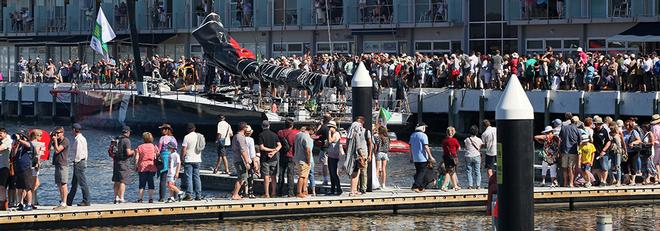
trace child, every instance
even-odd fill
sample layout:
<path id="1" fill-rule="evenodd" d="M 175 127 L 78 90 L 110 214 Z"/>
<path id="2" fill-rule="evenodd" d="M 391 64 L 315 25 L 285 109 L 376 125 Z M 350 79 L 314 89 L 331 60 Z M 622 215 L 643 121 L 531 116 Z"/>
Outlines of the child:
<path id="1" fill-rule="evenodd" d="M 183 197 L 184 193 L 179 190 L 176 185 L 176 179 L 179 178 L 179 174 L 181 166 L 181 162 L 180 157 L 176 150 L 176 144 L 171 142 L 166 146 L 170 150 L 169 163 L 169 169 L 167 175 L 167 184 L 170 191 L 170 198 L 168 198 L 167 203 L 171 203 L 177 201 L 181 201 L 182 197 Z M 176 200 L 174 199 L 176 195 Z"/>
<path id="2" fill-rule="evenodd" d="M 430 183 L 437 182 L 438 171 L 434 170 L 435 164 L 435 160 L 433 159 L 429 159 L 426 168 L 422 169 L 423 173 L 418 175 L 418 176 L 413 184 L 412 189 L 415 192 L 419 193 L 423 192 Z"/>
<path id="3" fill-rule="evenodd" d="M 595 180 L 591 172 L 591 168 L 593 164 L 594 158 L 594 154 L 596 150 L 594 145 L 590 141 L 588 134 L 583 134 L 581 140 L 579 147 L 578 154 L 579 163 L 578 167 L 581 167 L 583 177 L 586 181 L 585 186 L 587 188 L 591 186 L 591 182 L 595 181 Z"/>

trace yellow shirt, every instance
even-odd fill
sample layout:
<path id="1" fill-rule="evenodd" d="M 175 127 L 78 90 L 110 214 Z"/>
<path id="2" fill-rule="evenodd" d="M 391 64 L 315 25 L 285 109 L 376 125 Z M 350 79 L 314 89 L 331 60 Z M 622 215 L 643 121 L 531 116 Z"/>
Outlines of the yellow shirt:
<path id="1" fill-rule="evenodd" d="M 592 163 L 594 157 L 594 153 L 596 152 L 595 146 L 591 143 L 581 143 L 579 148 L 578 153 L 580 156 L 580 163 L 583 164 L 588 164 Z"/>

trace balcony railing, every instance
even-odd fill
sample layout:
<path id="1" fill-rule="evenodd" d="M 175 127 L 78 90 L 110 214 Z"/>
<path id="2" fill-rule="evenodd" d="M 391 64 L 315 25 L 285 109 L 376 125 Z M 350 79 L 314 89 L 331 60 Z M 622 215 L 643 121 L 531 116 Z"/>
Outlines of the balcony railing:
<path id="1" fill-rule="evenodd" d="M 538 19 L 561 19 L 565 18 L 565 5 L 550 5 L 547 0 L 545 3 L 539 4 L 535 1 L 529 2 L 531 1 L 523 1 L 523 8 L 521 13 L 521 19 L 527 20 Z"/>
<path id="2" fill-rule="evenodd" d="M 415 8 L 416 18 L 418 23 L 425 23 L 444 22 L 448 22 L 448 7 L 446 3 L 438 3 L 434 4 L 416 4 Z"/>
<path id="3" fill-rule="evenodd" d="M 67 18 L 65 17 L 48 17 L 41 20 L 40 20 L 44 26 L 40 26 L 40 32 L 63 32 L 67 31 Z"/>
<path id="4" fill-rule="evenodd" d="M 356 21 L 357 23 L 368 24 L 388 24 L 392 23 L 393 9 L 393 5 L 387 5 L 367 4 L 365 5 L 359 5 L 356 10 L 356 14 L 358 17 Z"/>
<path id="5" fill-rule="evenodd" d="M 609 0 L 609 4 L 608 15 L 610 17 L 630 17 L 631 15 L 631 4 L 629 0 Z"/>
<path id="6" fill-rule="evenodd" d="M 160 12 L 155 9 L 155 8 L 151 8 L 153 9 L 150 9 L 148 14 L 142 14 L 141 18 L 147 19 L 146 22 L 147 27 L 146 29 L 154 30 L 171 29 L 173 28 L 172 23 L 172 13 L 166 12 Z"/>
<path id="7" fill-rule="evenodd" d="M 297 23 L 297 17 L 298 19 L 297 10 L 295 9 L 286 9 L 288 10 L 280 9 L 275 9 L 274 13 L 273 24 L 275 26 L 281 26 L 296 25 Z"/>
<path id="8" fill-rule="evenodd" d="M 34 17 L 30 14 L 24 14 L 18 11 L 11 13 L 15 16 L 8 16 L 11 21 L 10 27 L 8 31 L 8 32 L 13 33 L 27 33 L 34 32 Z"/>
<path id="9" fill-rule="evenodd" d="M 343 24 L 343 6 L 330 6 L 327 12 L 324 4 L 323 6 L 312 9 L 313 23 L 318 25 L 321 24 L 325 25 L 328 21 L 330 25 L 336 25 Z"/>
<path id="10" fill-rule="evenodd" d="M 241 14 L 237 14 L 237 10 L 234 6 L 231 11 L 231 14 L 229 15 L 232 28 L 233 27 L 253 27 L 254 25 L 254 11 L 241 11 Z"/>

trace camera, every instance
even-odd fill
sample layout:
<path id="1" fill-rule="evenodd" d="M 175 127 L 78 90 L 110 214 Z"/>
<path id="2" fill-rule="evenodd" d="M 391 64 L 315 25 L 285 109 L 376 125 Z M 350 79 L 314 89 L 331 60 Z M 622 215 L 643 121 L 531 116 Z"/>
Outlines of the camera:
<path id="1" fill-rule="evenodd" d="M 121 137 L 111 137 L 111 145 L 117 145 L 120 138 Z"/>

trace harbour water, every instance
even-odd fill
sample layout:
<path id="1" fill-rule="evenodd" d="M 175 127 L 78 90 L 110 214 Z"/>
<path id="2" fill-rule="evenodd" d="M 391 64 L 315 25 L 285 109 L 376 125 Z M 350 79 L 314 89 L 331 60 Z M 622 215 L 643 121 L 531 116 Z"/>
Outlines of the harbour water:
<path id="1" fill-rule="evenodd" d="M 227 220 L 221 223 L 216 220 L 193 222 L 181 222 L 175 221 L 166 224 L 117 227 L 95 227 L 91 230 L 133 230 L 137 229 L 158 230 L 165 228 L 169 230 L 334 230 L 490 230 L 491 220 L 481 211 L 460 212 L 447 210 L 430 210 L 421 212 L 393 214 L 327 215 L 322 215 L 305 217 L 263 218 L 244 220 Z M 568 211 L 567 205 L 551 208 L 540 208 L 536 213 L 535 225 L 538 230 L 594 230 L 596 223 L 595 214 L 611 214 L 614 218 L 614 230 L 660 230 L 660 205 L 654 202 L 646 202 L 635 205 L 577 206 L 575 211 Z M 83 133 L 87 138 L 90 152 L 88 161 L 87 176 L 91 186 L 91 203 L 112 203 L 112 163 L 106 152 L 111 137 L 117 136 L 120 131 L 92 129 L 84 129 Z M 397 186 L 404 189 L 411 185 L 414 168 L 410 163 L 406 154 L 390 154 L 389 179 L 388 185 L 392 187 Z M 45 164 L 40 176 L 39 202 L 43 205 L 55 205 L 59 197 L 53 181 L 53 167 L 49 164 Z M 22 125 L 12 122 L 2 122 L 0 126 L 5 126 L 11 133 L 23 129 L 27 130 L 36 127 L 51 131 L 56 125 L 50 123 Z M 213 147 L 209 144 L 203 155 L 203 169 L 209 169 L 214 164 L 216 155 Z M 136 201 L 137 181 L 137 173 L 129 179 L 126 192 L 126 200 Z M 226 196 L 228 192 L 212 191 L 204 191 L 206 197 L 220 199 Z M 135 130 L 131 138 L 134 146 L 142 143 L 141 134 Z M 464 186 L 466 179 L 463 169 L 459 168 L 459 179 Z M 486 171 L 482 171 L 482 186 L 486 185 Z M 69 124 L 65 124 L 66 135 L 71 139 Z M 182 131 L 175 131 L 175 135 L 180 139 L 184 135 Z M 434 155 L 440 159 L 440 151 L 434 147 Z M 319 168 L 316 172 L 316 180 L 322 179 Z M 76 202 L 82 198 L 78 193 Z M 344 175 L 342 182 L 348 182 Z"/>

